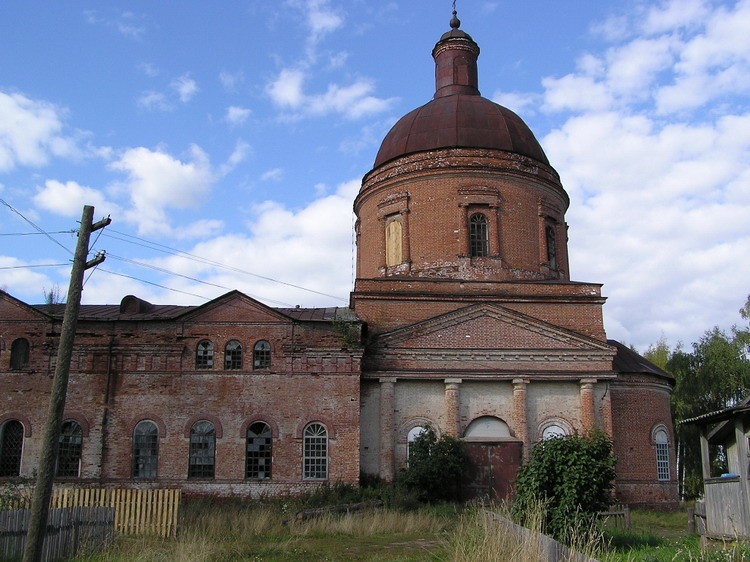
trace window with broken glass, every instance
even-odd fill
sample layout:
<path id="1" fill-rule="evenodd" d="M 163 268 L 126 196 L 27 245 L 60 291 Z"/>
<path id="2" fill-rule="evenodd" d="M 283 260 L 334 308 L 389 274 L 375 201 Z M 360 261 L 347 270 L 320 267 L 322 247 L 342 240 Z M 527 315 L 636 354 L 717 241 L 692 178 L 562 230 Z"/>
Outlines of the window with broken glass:
<path id="1" fill-rule="evenodd" d="M 158 429 L 155 423 L 147 420 L 140 422 L 135 429 L 133 439 L 133 477 L 140 479 L 154 479 L 157 477 L 158 463 Z"/>
<path id="2" fill-rule="evenodd" d="M 196 353 L 196 369 L 209 369 L 213 368 L 214 352 L 214 347 L 212 342 L 208 340 L 203 340 L 199 342 Z"/>
<path id="3" fill-rule="evenodd" d="M 225 369 L 230 370 L 237 370 L 242 368 L 242 346 L 240 342 L 236 340 L 232 340 L 227 343 L 225 350 Z"/>
<path id="4" fill-rule="evenodd" d="M 59 440 L 56 471 L 56 476 L 63 478 L 76 478 L 80 476 L 80 470 L 82 451 L 82 440 L 83 434 L 80 424 L 72 420 L 68 420 L 62 423 Z"/>
<path id="5" fill-rule="evenodd" d="M 213 478 L 215 471 L 215 457 L 216 437 L 214 425 L 211 422 L 203 420 L 195 423 L 191 429 L 190 439 L 189 470 L 188 474 L 189 478 Z"/>
<path id="6" fill-rule="evenodd" d="M 254 359 L 253 363 L 254 369 L 268 368 L 271 364 L 271 347 L 269 341 L 261 340 L 256 343 L 254 347 Z"/>
<path id="7" fill-rule="evenodd" d="M 246 478 L 251 479 L 270 479 L 272 466 L 272 434 L 270 426 L 263 422 L 255 422 L 247 429 L 246 446 Z"/>

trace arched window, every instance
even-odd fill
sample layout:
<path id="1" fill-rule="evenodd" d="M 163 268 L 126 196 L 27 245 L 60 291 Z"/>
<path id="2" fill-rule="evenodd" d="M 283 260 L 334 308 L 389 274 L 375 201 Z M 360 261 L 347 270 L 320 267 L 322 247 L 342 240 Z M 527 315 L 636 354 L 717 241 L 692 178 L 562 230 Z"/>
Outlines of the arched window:
<path id="1" fill-rule="evenodd" d="M 134 478 L 145 479 L 153 479 L 157 478 L 158 461 L 158 428 L 156 424 L 150 421 L 146 420 L 138 423 L 135 429 L 133 437 L 133 467 L 132 474 Z"/>
<path id="2" fill-rule="evenodd" d="M 669 444 L 668 435 L 665 429 L 659 428 L 654 433 L 654 440 L 656 449 L 657 475 L 658 480 L 662 481 L 666 481 L 670 480 L 670 465 Z"/>
<path id="3" fill-rule="evenodd" d="M 236 340 L 232 340 L 227 343 L 225 350 L 225 369 L 230 370 L 242 369 L 242 346 L 240 342 Z"/>
<path id="4" fill-rule="evenodd" d="M 327 479 L 328 459 L 328 439 L 326 427 L 319 423 L 311 423 L 304 430 L 304 479 L 323 480 Z"/>
<path id="5" fill-rule="evenodd" d="M 559 425 L 553 423 L 545 427 L 542 432 L 542 439 L 544 440 L 551 439 L 557 437 L 563 437 L 567 435 L 566 429 Z"/>
<path id="6" fill-rule="evenodd" d="M 545 231 L 547 251 L 547 258 L 548 266 L 552 269 L 557 269 L 556 252 L 557 254 L 556 241 L 556 230 L 554 224 L 547 223 L 545 227 Z"/>
<path id="7" fill-rule="evenodd" d="M 190 438 L 189 469 L 188 478 L 213 478 L 215 473 L 215 460 L 216 434 L 214 426 L 211 422 L 203 420 L 195 423 L 191 429 Z"/>
<path id="8" fill-rule="evenodd" d="M 22 424 L 16 420 L 8 420 L 0 426 L 0 477 L 10 477 L 19 476 L 22 454 L 24 434 L 24 429 Z"/>
<path id="9" fill-rule="evenodd" d="M 269 341 L 261 340 L 256 343 L 254 347 L 254 359 L 253 363 L 254 369 L 268 368 L 271 364 L 271 347 Z"/>
<path id="10" fill-rule="evenodd" d="M 18 338 L 12 342 L 11 349 L 10 365 L 11 369 L 18 370 L 28 367 L 29 357 L 29 350 L 30 346 L 28 340 L 24 338 Z"/>
<path id="11" fill-rule="evenodd" d="M 246 478 L 251 479 L 270 479 L 272 466 L 272 434 L 270 426 L 263 422 L 255 422 L 247 429 L 246 444 Z"/>
<path id="12" fill-rule="evenodd" d="M 510 428 L 504 421 L 499 418 L 492 416 L 480 416 L 472 421 L 467 428 L 464 434 L 464 438 L 477 440 L 486 439 L 497 439 L 511 436 Z"/>
<path id="13" fill-rule="evenodd" d="M 481 213 L 476 213 L 471 215 L 469 220 L 470 236 L 470 257 L 485 257 L 489 255 L 489 232 L 488 221 L 485 215 Z"/>
<path id="14" fill-rule="evenodd" d="M 425 432 L 426 432 L 428 428 L 424 426 L 416 426 L 409 430 L 407 437 L 407 462 L 411 458 L 412 450 L 412 443 L 420 436 Z"/>
<path id="15" fill-rule="evenodd" d="M 56 476 L 63 478 L 76 478 L 80 476 L 80 469 L 82 449 L 82 430 L 80 424 L 72 420 L 68 420 L 63 422 L 59 439 L 58 451 L 56 469 Z"/>
<path id="16" fill-rule="evenodd" d="M 212 342 L 208 340 L 203 340 L 199 342 L 196 353 L 196 369 L 213 369 L 214 351 L 214 347 Z"/>

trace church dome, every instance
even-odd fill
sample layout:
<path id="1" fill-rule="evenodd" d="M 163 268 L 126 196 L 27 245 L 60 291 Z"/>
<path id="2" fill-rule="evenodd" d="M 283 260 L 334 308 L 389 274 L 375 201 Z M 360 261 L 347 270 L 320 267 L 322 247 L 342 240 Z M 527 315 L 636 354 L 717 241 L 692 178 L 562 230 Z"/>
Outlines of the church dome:
<path id="1" fill-rule="evenodd" d="M 520 117 L 510 110 L 481 96 L 478 87 L 477 59 L 479 54 L 479 47 L 468 34 L 458 29 L 460 22 L 455 16 L 451 23 L 452 30 L 442 35 L 432 52 L 436 65 L 436 92 L 433 100 L 409 113 L 399 120 L 386 136 L 375 159 L 374 168 L 397 157 L 418 152 L 449 148 L 495 149 L 523 155 L 549 166 L 549 161 L 532 132 Z"/>
<path id="2" fill-rule="evenodd" d="M 464 148 L 495 149 L 519 154 L 549 165 L 548 159 L 530 129 L 520 117 L 510 110 L 479 95 L 456 94 L 437 98 L 409 113 L 398 121 L 384 139 L 374 163 L 375 168 L 388 161 L 407 154 L 445 148 Z"/>

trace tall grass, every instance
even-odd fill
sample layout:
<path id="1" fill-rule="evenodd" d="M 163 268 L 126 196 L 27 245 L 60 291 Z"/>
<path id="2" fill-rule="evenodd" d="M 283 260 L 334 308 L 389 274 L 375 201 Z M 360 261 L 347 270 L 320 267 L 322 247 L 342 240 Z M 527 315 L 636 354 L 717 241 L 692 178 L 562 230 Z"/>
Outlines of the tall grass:
<path id="1" fill-rule="evenodd" d="M 388 559 L 415 560 L 430 560 L 442 547 L 441 539 L 454 520 L 429 509 L 407 512 L 387 508 L 373 509 L 351 514 L 326 514 L 306 520 L 299 520 L 293 516 L 300 505 L 300 500 L 293 500 L 294 506 L 287 501 L 246 504 L 238 502 L 187 502 L 177 539 L 161 539 L 154 537 L 120 537 L 114 546 L 105 552 L 82 559 L 91 562 L 123 562 L 127 561 L 184 562 L 259 560 L 373 560 L 384 559 L 377 549 L 387 547 Z"/>
<path id="2" fill-rule="evenodd" d="M 464 513 L 459 520 L 458 524 L 448 544 L 447 552 L 450 560 L 460 562 L 476 562 L 481 561 L 496 562 L 536 562 L 544 558 L 543 547 L 538 539 L 545 517 L 543 506 L 538 505 L 526 512 L 524 520 L 529 533 L 518 533 L 510 521 L 510 511 L 504 508 L 492 509 L 484 507 L 475 508 Z M 598 555 L 602 547 L 601 534 L 595 529 L 587 529 L 570 535 L 572 540 L 571 551 L 573 555 L 577 553 L 592 557 Z"/>

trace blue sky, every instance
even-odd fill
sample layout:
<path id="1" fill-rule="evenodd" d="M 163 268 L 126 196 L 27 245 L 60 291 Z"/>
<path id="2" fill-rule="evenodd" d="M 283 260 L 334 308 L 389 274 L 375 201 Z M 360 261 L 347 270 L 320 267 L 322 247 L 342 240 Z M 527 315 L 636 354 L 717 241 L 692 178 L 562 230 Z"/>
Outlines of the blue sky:
<path id="1" fill-rule="evenodd" d="M 112 225 L 92 240 L 93 249 L 109 252 L 105 263 L 86 277 L 84 303 L 118 303 L 125 294 L 135 294 L 152 302 L 197 304 L 236 288 L 273 306 L 346 306 L 353 283 L 352 204 L 363 175 L 370 170 L 381 140 L 398 117 L 430 100 L 435 88 L 431 49 L 448 26 L 452 2 L 431 0 L 367 1 L 308 0 L 227 2 L 59 2 L 30 0 L 0 4 L 0 271 L 0 287 L 26 302 L 43 302 L 43 291 L 56 286 L 66 292 L 77 225 L 84 204 L 95 205 L 97 218 L 111 214 Z M 605 323 L 610 336 L 642 349 L 662 336 L 670 343 L 692 343 L 710 326 L 731 327 L 750 288 L 750 1 L 458 0 L 462 28 L 480 44 L 479 74 L 481 94 L 520 113 L 536 134 L 572 199 L 568 214 L 572 279 L 604 283 Z"/>

